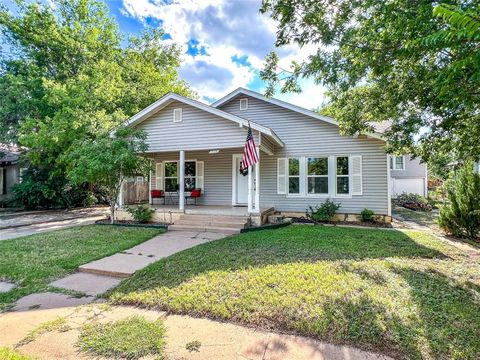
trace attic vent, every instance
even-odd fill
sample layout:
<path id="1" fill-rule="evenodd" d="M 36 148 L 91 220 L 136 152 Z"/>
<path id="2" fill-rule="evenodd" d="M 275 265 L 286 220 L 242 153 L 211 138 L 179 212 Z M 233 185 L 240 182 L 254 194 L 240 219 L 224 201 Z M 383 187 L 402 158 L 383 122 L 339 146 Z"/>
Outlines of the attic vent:
<path id="1" fill-rule="evenodd" d="M 176 108 L 178 109 L 174 109 L 173 114 L 173 122 L 181 122 L 182 120 L 182 108 Z"/>
<path id="2" fill-rule="evenodd" d="M 248 108 L 248 98 L 242 98 L 244 99 L 240 99 L 240 110 L 247 110 Z"/>

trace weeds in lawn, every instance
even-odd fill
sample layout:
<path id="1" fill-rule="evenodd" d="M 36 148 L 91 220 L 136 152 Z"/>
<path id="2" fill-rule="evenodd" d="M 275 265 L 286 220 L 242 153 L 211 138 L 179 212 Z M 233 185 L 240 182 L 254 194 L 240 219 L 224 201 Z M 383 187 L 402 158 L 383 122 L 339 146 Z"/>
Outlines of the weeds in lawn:
<path id="1" fill-rule="evenodd" d="M 163 323 L 159 320 L 152 322 L 145 319 L 139 316 L 130 316 L 132 317 L 112 323 L 103 324 L 99 323 L 90 323 L 83 326 L 77 344 L 80 350 L 93 356 L 120 359 L 136 360 L 148 355 L 161 357 L 162 355 L 165 343 L 165 335 L 166 331 Z"/>
<path id="2" fill-rule="evenodd" d="M 36 340 L 41 335 L 46 333 L 56 331 L 64 332 L 70 330 L 70 326 L 66 322 L 66 317 L 57 317 L 56 319 L 46 322 L 40 325 L 29 332 L 26 337 L 21 340 L 16 346 L 17 347 L 23 346 L 31 342 Z"/>
<path id="3" fill-rule="evenodd" d="M 18 352 L 6 347 L 0 347 L 0 359 L 5 360 L 35 360 L 35 358 L 21 354 Z"/>

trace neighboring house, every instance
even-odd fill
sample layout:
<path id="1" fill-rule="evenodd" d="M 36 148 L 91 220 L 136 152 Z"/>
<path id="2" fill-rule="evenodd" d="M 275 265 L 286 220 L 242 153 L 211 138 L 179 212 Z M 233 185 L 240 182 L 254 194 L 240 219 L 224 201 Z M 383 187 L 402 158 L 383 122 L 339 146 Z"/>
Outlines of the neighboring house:
<path id="1" fill-rule="evenodd" d="M 426 197 L 428 194 L 428 189 L 427 164 L 422 162 L 418 159 L 413 159 L 408 155 L 395 156 L 391 154 L 390 158 L 391 194 L 393 198 L 403 193 L 415 193 Z"/>
<path id="2" fill-rule="evenodd" d="M 18 162 L 20 154 L 20 150 L 16 147 L 10 145 L 0 144 L 0 205 L 4 204 L 6 200 L 10 197 L 11 191 L 12 186 L 20 181 L 20 168 Z"/>
<path id="3" fill-rule="evenodd" d="M 379 134 L 367 134 L 355 136 L 341 136 L 336 120 L 291 104 L 277 100 L 243 88 L 239 88 L 216 102 L 211 106 L 173 93 L 169 93 L 128 120 L 128 125 L 142 129 L 146 132 L 149 151 L 155 170 L 150 177 L 150 189 L 162 190 L 169 196 L 173 194 L 178 196 L 178 207 L 182 212 L 185 207 L 183 195 L 195 188 L 202 189 L 199 205 L 245 206 L 248 214 L 260 214 L 273 208 L 277 211 L 304 214 L 308 207 L 321 204 L 328 198 L 341 204 L 340 213 L 358 214 L 366 207 L 378 214 L 390 215 L 389 170 L 388 156 L 384 152 L 385 142 Z M 249 121 L 260 156 L 260 162 L 245 176 L 240 173 L 240 164 Z"/>

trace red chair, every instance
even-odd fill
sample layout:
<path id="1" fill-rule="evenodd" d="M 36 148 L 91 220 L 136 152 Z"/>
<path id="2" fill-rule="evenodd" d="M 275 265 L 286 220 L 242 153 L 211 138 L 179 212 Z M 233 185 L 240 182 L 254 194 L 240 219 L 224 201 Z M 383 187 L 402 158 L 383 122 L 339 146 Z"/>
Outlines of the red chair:
<path id="1" fill-rule="evenodd" d="M 188 199 L 194 199 L 194 205 L 197 205 L 197 197 L 198 199 L 201 195 L 201 189 L 199 188 L 195 188 L 197 189 L 193 189 L 190 193 L 190 195 L 186 195 L 185 198 L 185 203 L 188 204 Z"/>
<path id="2" fill-rule="evenodd" d="M 153 199 L 162 199 L 164 200 L 163 202 L 165 206 L 165 194 L 163 190 L 151 190 L 151 195 L 152 203 L 153 205 Z"/>

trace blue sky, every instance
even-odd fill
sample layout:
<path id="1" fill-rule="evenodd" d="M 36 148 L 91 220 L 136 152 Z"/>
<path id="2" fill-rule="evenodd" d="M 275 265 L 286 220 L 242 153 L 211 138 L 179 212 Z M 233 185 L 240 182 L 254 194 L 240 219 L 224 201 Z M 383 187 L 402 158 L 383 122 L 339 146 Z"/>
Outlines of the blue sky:
<path id="1" fill-rule="evenodd" d="M 180 76 L 189 83 L 205 102 L 210 102 L 221 97 L 239 86 L 262 92 L 266 86 L 259 76 L 265 56 L 274 48 L 276 23 L 267 16 L 259 13 L 261 0 L 141 0 L 106 1 L 111 11 L 117 20 L 123 33 L 139 33 L 144 26 L 162 26 L 168 35 L 168 41 L 172 41 L 182 46 L 183 55 Z M 315 108 L 325 101 L 323 88 L 314 84 L 311 79 L 301 81 L 303 94 L 283 94 L 277 93 L 275 97 L 309 108 Z M 292 60 L 302 60 L 315 51 L 314 47 L 299 48 L 292 45 L 277 50 L 280 56 L 282 67 L 287 68 Z"/>
<path id="2" fill-rule="evenodd" d="M 167 34 L 165 42 L 174 42 L 182 47 L 182 64 L 179 71 L 180 77 L 188 82 L 204 102 L 211 102 L 242 86 L 262 93 L 266 86 L 259 76 L 265 56 L 274 49 L 276 23 L 266 15 L 260 14 L 261 0 L 106 0 L 111 13 L 116 19 L 124 35 L 140 33 L 145 26 L 157 27 L 162 26 Z M 276 97 L 307 108 L 315 108 L 325 102 L 324 89 L 316 84 L 310 79 L 301 80 L 303 92 L 299 94 L 281 94 L 277 92 Z M 292 60 L 301 61 L 316 51 L 315 47 L 298 48 L 295 44 L 278 49 L 281 68 L 288 68 Z M 11 0 L 6 0 L 8 5 Z"/>

